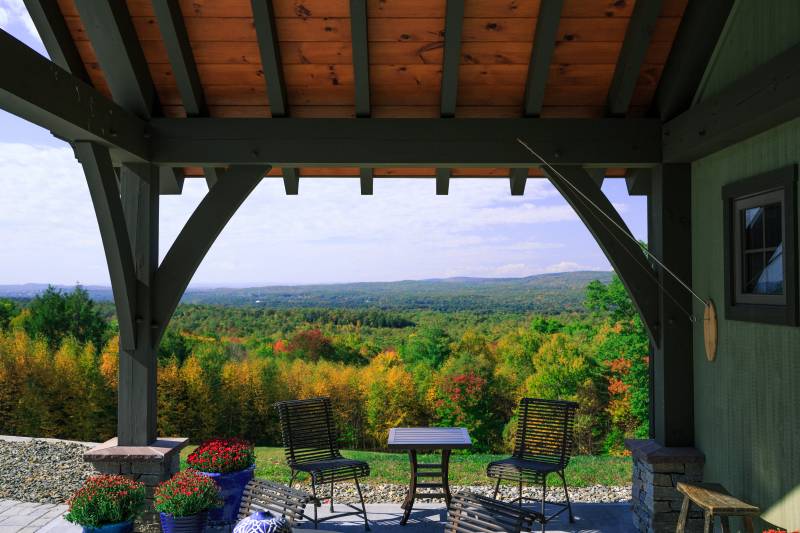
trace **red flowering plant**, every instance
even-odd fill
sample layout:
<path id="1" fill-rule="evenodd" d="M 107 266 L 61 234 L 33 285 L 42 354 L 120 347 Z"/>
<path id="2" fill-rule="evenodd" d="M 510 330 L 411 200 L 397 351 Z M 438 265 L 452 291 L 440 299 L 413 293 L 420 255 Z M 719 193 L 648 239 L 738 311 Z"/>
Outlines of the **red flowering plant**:
<path id="1" fill-rule="evenodd" d="M 159 484 L 155 491 L 155 500 L 154 507 L 158 512 L 178 517 L 192 516 L 208 510 L 219 505 L 219 491 L 215 482 L 210 478 L 199 473 L 192 469 L 187 469 L 176 474 L 170 479 Z"/>
<path id="2" fill-rule="evenodd" d="M 129 521 L 133 520 L 141 509 L 145 499 L 145 489 L 144 484 L 119 475 L 98 475 L 87 479 L 79 490 L 75 492 L 68 501 L 69 510 L 65 517 L 68 521 L 84 526 L 96 528 L 105 525 Z"/>
<path id="3" fill-rule="evenodd" d="M 189 466 L 202 472 L 222 474 L 244 470 L 255 464 L 255 453 L 253 443 L 237 438 L 220 438 L 206 441 L 201 444 L 188 456 L 187 461 Z"/>

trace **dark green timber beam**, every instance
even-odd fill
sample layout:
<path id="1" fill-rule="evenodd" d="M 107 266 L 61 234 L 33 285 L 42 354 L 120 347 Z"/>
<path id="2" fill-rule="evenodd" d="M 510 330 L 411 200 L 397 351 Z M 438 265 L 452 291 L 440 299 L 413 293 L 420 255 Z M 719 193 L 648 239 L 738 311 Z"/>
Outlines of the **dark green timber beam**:
<path id="1" fill-rule="evenodd" d="M 152 159 L 156 164 L 175 166 L 215 166 L 263 163 L 283 167 L 326 166 L 353 167 L 531 167 L 531 158 L 514 140 L 519 137 L 523 138 L 548 161 L 560 165 L 582 165 L 602 167 L 624 167 L 652 166 L 661 162 L 661 122 L 657 119 L 449 119 L 302 119 L 286 118 L 279 120 L 264 118 L 244 119 L 194 118 L 190 119 L 154 119 L 150 121 Z"/>
<path id="2" fill-rule="evenodd" d="M 457 101 L 459 69 L 461 57 L 461 47 L 464 12 L 464 0 L 446 0 L 446 7 L 444 41 L 441 87 L 441 117 L 450 118 L 455 116 Z"/>
<path id="3" fill-rule="evenodd" d="M 160 110 L 154 84 L 129 13 L 124 0 L 109 0 L 99 2 L 95 0 L 76 0 L 75 3 L 114 100 L 126 109 L 145 119 L 158 114 Z"/>
<path id="4" fill-rule="evenodd" d="M 529 66 L 525 92 L 524 107 L 523 112 L 525 117 L 536 117 L 540 115 L 543 103 L 546 84 L 549 76 L 549 70 L 556 44 L 557 35 L 564 0 L 541 0 L 539 11 L 537 18 L 536 27 Z"/>
<path id="5" fill-rule="evenodd" d="M 436 168 L 436 176 L 435 180 L 436 184 L 436 195 L 449 195 L 449 187 L 451 172 L 450 168 Z"/>
<path id="6" fill-rule="evenodd" d="M 627 176 L 625 177 L 627 189 L 630 196 L 645 196 L 649 195 L 651 191 L 652 169 L 634 169 L 629 171 Z"/>
<path id="7" fill-rule="evenodd" d="M 588 168 L 587 172 L 596 184 L 598 188 L 602 188 L 603 183 L 605 178 L 606 168 Z"/>
<path id="8" fill-rule="evenodd" d="M 182 194 L 183 187 L 185 179 L 184 169 L 167 167 L 159 167 L 159 193 L 165 195 L 178 195 Z"/>
<path id="9" fill-rule="evenodd" d="M 283 117 L 288 115 L 288 108 L 285 85 L 275 23 L 274 10 L 271 0 L 252 0 L 252 9 L 262 65 L 272 117 Z"/>
<path id="10" fill-rule="evenodd" d="M 612 116 L 623 116 L 627 114 L 640 73 L 662 5 L 662 0 L 638 0 L 635 4 L 633 12 L 629 21 L 625 37 L 612 80 L 607 99 L 607 115 Z"/>
<path id="11" fill-rule="evenodd" d="M 373 173 L 372 169 L 368 168 L 360 168 L 360 183 L 361 195 L 373 195 L 373 190 L 374 182 Z"/>
<path id="12" fill-rule="evenodd" d="M 0 30 L 0 55 L 3 59 L 4 76 L 0 76 L 0 108 L 51 131 L 56 136 L 69 142 L 80 141 L 92 141 L 116 149 L 113 155 L 127 160 L 140 162 L 148 159 L 147 123 L 111 101 L 91 86 L 42 56 L 4 31 Z"/>
<path id="13" fill-rule="evenodd" d="M 287 167 L 282 169 L 284 186 L 286 195 L 299 195 L 299 168 L 291 168 Z"/>
<path id="14" fill-rule="evenodd" d="M 153 7 L 172 70 L 181 98 L 187 116 L 208 116 L 208 111 L 202 86 L 179 3 L 175 0 L 153 0 Z"/>
<path id="15" fill-rule="evenodd" d="M 575 166 L 563 166 L 557 168 L 564 179 L 555 174 L 548 168 L 543 168 L 550 181 L 570 205 L 592 234 L 623 283 L 640 315 L 652 342 L 656 345 L 660 344 L 659 305 L 659 290 L 654 271 L 641 247 L 630 239 L 631 232 L 612 204 L 597 186 L 595 182 L 585 169 Z M 607 218 L 590 203 L 587 198 L 611 219 Z"/>
<path id="16" fill-rule="evenodd" d="M 670 120 L 690 107 L 715 48 L 736 0 L 704 0 L 688 2 L 659 82 L 653 101 L 651 114 L 665 120 Z"/>
<path id="17" fill-rule="evenodd" d="M 370 94 L 369 67 L 368 32 L 367 23 L 367 0 L 350 0 L 350 15 L 352 46 L 352 58 L 355 88 L 355 104 L 356 118 L 367 118 L 371 115 Z"/>
<path id="18" fill-rule="evenodd" d="M 509 176 L 511 195 L 514 196 L 523 196 L 524 193 L 529 170 L 528 168 L 511 168 L 510 171 L 510 178 Z"/>
<path id="19" fill-rule="evenodd" d="M 800 116 L 800 44 L 793 46 L 734 82 L 719 93 L 701 102 L 665 124 L 664 129 L 664 162 L 691 162 L 735 144 Z"/>
<path id="20" fill-rule="evenodd" d="M 53 62 L 77 78 L 89 84 L 91 83 L 83 61 L 78 52 L 67 25 L 56 0 L 23 0 L 28 12 L 31 17 L 48 54 Z"/>
<path id="21" fill-rule="evenodd" d="M 97 218 L 110 276 L 120 333 L 120 347 L 124 350 L 132 350 L 136 348 L 136 312 L 136 279 L 132 249 L 120 196 L 120 190 L 110 156 L 107 148 L 92 142 L 76 142 L 74 146 L 76 155 L 83 167 L 93 205 Z"/>
<path id="22" fill-rule="evenodd" d="M 269 165 L 230 166 L 220 181 L 210 189 L 188 220 L 164 258 L 155 275 L 155 293 L 153 307 L 153 326 L 155 333 L 153 339 L 153 346 L 157 346 L 164 331 L 190 281 L 196 270 L 214 242 L 230 219 L 270 169 Z"/>

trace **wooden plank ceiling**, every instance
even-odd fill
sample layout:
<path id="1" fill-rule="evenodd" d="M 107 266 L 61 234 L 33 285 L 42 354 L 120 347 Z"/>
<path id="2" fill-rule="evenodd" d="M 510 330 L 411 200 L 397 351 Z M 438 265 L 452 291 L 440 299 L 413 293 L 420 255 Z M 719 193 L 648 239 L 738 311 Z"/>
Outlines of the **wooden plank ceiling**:
<path id="1" fill-rule="evenodd" d="M 446 0 L 367 0 L 371 117 L 439 117 Z M 290 117 L 355 117 L 353 71 L 349 0 L 272 0 Z M 530 60 L 540 0 L 465 0 L 455 117 L 521 117 Z M 634 0 L 564 0 L 543 100 L 542 117 L 602 117 L 606 112 L 609 89 L 634 5 Z M 179 0 L 211 117 L 270 117 L 270 109 L 250 0 Z M 150 0 L 127 0 L 127 5 L 151 73 L 165 116 L 185 117 L 183 105 Z M 628 116 L 642 116 L 649 107 L 688 0 L 664 0 L 632 96 Z M 57 0 L 94 86 L 111 96 L 73 0 Z M 359 176 L 359 168 L 303 168 L 302 176 Z M 381 168 L 374 171 L 374 176 L 408 175 L 435 176 L 435 168 Z M 509 176 L 508 169 L 453 169 L 452 176 Z M 608 175 L 624 175 L 624 169 L 608 169 Z M 201 175 L 203 169 L 187 169 L 188 174 Z M 538 169 L 530 169 L 530 176 L 542 176 Z"/>

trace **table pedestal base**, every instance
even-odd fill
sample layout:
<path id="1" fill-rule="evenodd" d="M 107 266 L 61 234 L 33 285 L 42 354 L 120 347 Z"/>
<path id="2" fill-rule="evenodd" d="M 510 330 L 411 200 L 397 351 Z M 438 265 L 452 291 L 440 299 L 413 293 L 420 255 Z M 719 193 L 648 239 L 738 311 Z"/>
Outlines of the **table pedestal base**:
<path id="1" fill-rule="evenodd" d="M 400 522 L 401 526 L 406 524 L 411 513 L 416 498 L 424 499 L 443 498 L 449 507 L 451 497 L 448 478 L 450 449 L 443 449 L 441 453 L 441 460 L 440 464 L 432 463 L 418 463 L 417 456 L 417 450 L 411 449 L 409 453 L 411 468 L 411 474 L 409 490 L 401 507 L 405 510 Z M 442 492 L 425 492 L 417 493 L 417 489 L 440 489 Z"/>

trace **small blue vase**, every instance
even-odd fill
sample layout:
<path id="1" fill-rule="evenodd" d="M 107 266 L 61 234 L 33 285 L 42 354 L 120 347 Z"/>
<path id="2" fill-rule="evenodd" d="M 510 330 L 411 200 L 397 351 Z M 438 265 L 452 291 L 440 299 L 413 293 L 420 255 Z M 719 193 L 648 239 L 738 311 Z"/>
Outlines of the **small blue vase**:
<path id="1" fill-rule="evenodd" d="M 107 524 L 99 527 L 83 526 L 83 533 L 131 533 L 133 530 L 133 521 L 126 521 L 113 524 Z"/>
<path id="2" fill-rule="evenodd" d="M 209 521 L 213 523 L 224 523 L 231 524 L 236 521 L 244 490 L 248 482 L 252 480 L 254 475 L 255 465 L 243 470 L 223 474 L 217 473 L 199 472 L 203 475 L 212 478 L 216 483 L 219 489 L 219 496 L 224 502 L 223 506 L 211 509 L 208 516 Z"/>
<path id="3" fill-rule="evenodd" d="M 202 533 L 207 525 L 208 513 L 205 511 L 195 515 L 180 517 L 175 517 L 172 515 L 164 513 L 159 513 L 163 533 Z"/>

